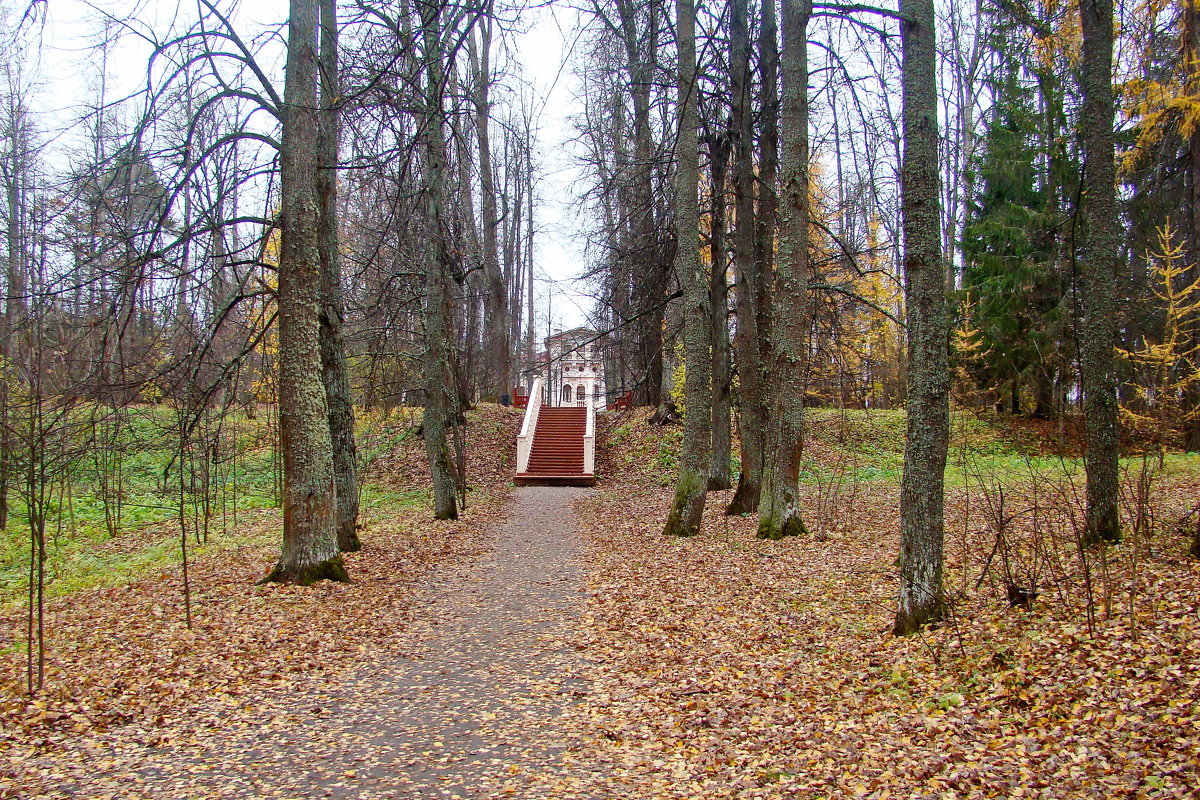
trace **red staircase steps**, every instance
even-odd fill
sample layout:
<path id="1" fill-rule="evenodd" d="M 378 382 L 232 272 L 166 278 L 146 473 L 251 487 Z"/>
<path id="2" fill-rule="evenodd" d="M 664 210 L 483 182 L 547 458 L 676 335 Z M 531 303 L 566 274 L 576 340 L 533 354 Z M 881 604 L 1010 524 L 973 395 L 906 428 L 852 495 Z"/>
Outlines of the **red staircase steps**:
<path id="1" fill-rule="evenodd" d="M 552 407 L 544 406 L 540 409 L 534 435 L 533 444 L 526 472 L 517 474 L 514 480 L 519 485 L 592 485 L 595 481 L 594 475 L 584 473 L 584 438 L 587 421 L 587 409 L 583 407 Z"/>

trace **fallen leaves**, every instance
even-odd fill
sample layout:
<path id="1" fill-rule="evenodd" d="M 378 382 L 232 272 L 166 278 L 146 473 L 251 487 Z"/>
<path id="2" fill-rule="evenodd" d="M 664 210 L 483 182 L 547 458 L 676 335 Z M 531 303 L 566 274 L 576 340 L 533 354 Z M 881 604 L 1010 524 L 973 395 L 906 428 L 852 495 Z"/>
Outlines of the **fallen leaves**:
<path id="1" fill-rule="evenodd" d="M 753 520 L 721 516 L 728 494 L 710 495 L 703 536 L 680 543 L 660 536 L 671 492 L 610 472 L 600 495 L 582 502 L 591 578 L 585 649 L 595 661 L 593 690 L 574 722 L 590 735 L 590 750 L 605 790 L 635 797 L 802 797 L 1179 796 L 1195 790 L 1200 732 L 1200 568 L 1178 557 L 1181 545 L 1167 534 L 1131 559 L 1131 543 L 1111 550 L 1111 586 L 1121 585 L 1127 567 L 1137 569 L 1136 614 L 1100 613 L 1090 633 L 1078 595 L 1036 604 L 1034 613 L 1011 609 L 992 585 L 959 595 L 947 625 L 904 640 L 890 636 L 896 578 L 898 491 L 894 484 L 870 481 L 855 487 L 853 523 L 830 540 L 757 541 Z M 951 586 L 978 575 L 990 541 L 950 537 Z M 1156 501 L 1164 509 L 1197 489 L 1185 480 L 1185 486 L 1165 485 Z M 951 493 L 950 528 L 961 521 L 966 491 Z M 1064 559 L 1058 579 L 1069 588 L 1078 579 Z M 647 451 L 641 432 L 634 422 L 625 439 Z M 601 453 L 602 465 L 620 466 L 623 453 Z"/>
<path id="2" fill-rule="evenodd" d="M 504 591 L 505 565 L 564 561 L 516 536 L 497 558 L 475 561 L 493 539 L 482 530 L 500 519 L 518 415 L 486 410 L 469 447 L 476 490 L 467 520 L 456 524 L 427 522 L 420 514 L 371 521 L 366 550 L 350 558 L 355 584 L 301 588 L 252 586 L 274 553 L 252 548 L 197 564 L 196 630 L 179 624 L 177 588 L 163 579 L 95 592 L 52 606 L 52 692 L 29 704 L 12 689 L 20 658 L 6 655 L 0 781 L 30 796 L 85 787 L 88 797 L 135 796 L 117 777 L 150 763 L 170 753 L 210 796 L 473 797 L 573 798 L 1014 797 L 1181 797 L 1196 792 L 1200 727 L 1200 564 L 1182 557 L 1183 535 L 1163 529 L 1082 560 L 1067 540 L 1071 488 L 1016 489 L 1010 501 L 1039 504 L 1013 525 L 1009 567 L 1036 568 L 1042 594 L 1029 611 L 1008 607 L 998 561 L 986 561 L 996 541 L 968 488 L 949 493 L 947 555 L 953 612 L 944 626 L 903 640 L 891 637 L 898 545 L 898 491 L 893 481 L 862 481 L 840 496 L 817 484 L 805 489 L 808 514 L 842 503 L 825 535 L 773 543 L 754 539 L 754 519 L 721 515 L 728 493 L 711 495 L 703 535 L 681 542 L 660 536 L 670 494 L 650 472 L 670 461 L 669 432 L 642 425 L 634 413 L 605 424 L 623 440 L 598 453 L 602 484 L 577 504 L 585 540 L 586 602 L 580 608 L 569 577 L 537 573 Z M 413 442 L 377 458 L 375 467 L 397 485 L 419 485 L 425 474 Z M 1157 518 L 1167 523 L 1195 503 L 1196 479 L 1185 475 L 1162 484 L 1153 500 Z M 388 719 L 400 700 L 438 720 L 411 753 L 391 733 L 399 723 L 420 727 L 424 718 Z M 405 682 L 381 672 L 402 657 L 428 669 Z M 186 762 L 200 752 L 224 755 L 225 784 L 213 778 L 213 764 Z M 457 597 L 454 614 L 431 602 L 430 583 Z M 345 721 L 374 703 L 379 714 L 346 731 Z M 261 775 L 292 769 L 288 793 Z"/>
<path id="3" fill-rule="evenodd" d="M 94 752 L 106 753 L 105 771 L 119 771 L 123 746 L 160 747 L 198 741 L 293 694 L 313 695 L 378 654 L 404 650 L 403 636 L 427 591 L 424 583 L 435 567 L 471 560 L 486 549 L 489 522 L 502 517 L 507 497 L 507 470 L 501 462 L 521 421 L 516 411 L 484 406 L 472 417 L 472 435 L 482 446 L 471 448 L 468 470 L 476 486 L 469 509 L 458 522 L 436 522 L 424 508 L 381 515 L 364 507 L 364 550 L 346 556 L 352 584 L 323 583 L 307 588 L 256 583 L 277 557 L 278 518 L 274 512 L 257 512 L 247 524 L 264 528 L 263 545 L 238 547 L 201 558 L 191 568 L 194 627 L 184 626 L 181 592 L 173 576 L 159 576 L 123 586 L 84 591 L 47 605 L 48 654 L 46 691 L 32 699 L 23 694 L 24 652 L 0 655 L 0 764 L 20 752 L 23 765 L 37 764 L 37 769 L 9 769 L 0 796 L 37 796 L 38 789 L 66 792 L 71 785 L 91 785 Z M 399 466 L 415 460 L 400 452 L 392 463 L 377 463 L 370 479 L 390 488 L 421 485 L 423 478 Z M 23 609 L 9 609 L 0 614 L 0 630 L 17 642 L 22 637 Z M 423 444 L 413 436 L 401 449 L 419 451 Z"/>

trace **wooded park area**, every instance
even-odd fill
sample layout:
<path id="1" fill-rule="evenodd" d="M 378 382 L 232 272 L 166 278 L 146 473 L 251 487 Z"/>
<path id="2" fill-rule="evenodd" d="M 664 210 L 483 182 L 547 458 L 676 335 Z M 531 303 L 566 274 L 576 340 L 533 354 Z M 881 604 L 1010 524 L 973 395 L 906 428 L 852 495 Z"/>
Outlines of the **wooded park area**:
<path id="1" fill-rule="evenodd" d="M 546 603 L 553 633 L 513 632 L 565 644 L 563 685 L 514 695 L 483 681 L 454 689 L 481 709 L 495 698 L 533 710 L 511 723 L 577 743 L 500 764 L 527 781 L 510 788 L 464 766 L 461 796 L 589 797 L 981 796 L 998 794 L 1184 796 L 1199 779 L 1200 354 L 1200 0 L 898 0 L 898 5 L 796 0 L 593 0 L 537 4 L 427 0 L 294 0 L 252 9 L 234 2 L 79 4 L 0 0 L 0 282 L 0 722 L 0 797 L 100 796 L 81 765 L 95 747 L 154 794 L 154 749 L 186 724 L 170 693 L 219 730 L 217 673 L 255 696 L 228 714 L 316 698 L 287 667 L 331 683 L 432 646 L 422 602 L 486 627 L 494 620 L 454 593 L 470 569 L 495 603 Z M 885 760 L 897 757 L 911 720 L 955 715 L 990 754 L 1010 748 L 1022 724 L 1042 743 L 1046 718 L 1086 731 L 1070 768 L 1030 745 L 1019 764 L 965 754 L 952 781 L 942 767 L 892 780 L 864 759 L 834 764 L 794 738 L 823 701 L 796 683 L 808 664 L 819 684 L 856 685 L 854 728 Z M 509 406 L 564 360 L 595 361 L 596 394 L 546 394 L 547 403 L 597 404 L 598 488 L 591 494 L 512 488 L 520 412 Z M 997 702 L 1061 671 L 1065 684 L 1100 673 L 1069 659 L 1100 648 L 1116 662 L 1105 697 L 1124 706 L 1089 717 L 1087 696 L 1014 705 L 991 727 Z M 489 634 L 470 632 L 462 649 L 522 676 L 542 675 L 542 662 L 502 658 Z M 538 562 L 564 582 L 561 597 L 505 564 Z M 587 357 L 549 344 L 570 323 L 589 333 Z M 286 791 L 377 796 L 333 781 L 327 777 Z M 577 320 L 554 296 L 568 283 L 588 299 Z M 562 546 L 520 539 L 521 513 Z M 228 796 L 268 796 L 252 771 Z M 421 779 L 394 762 L 371 780 Z M 410 762 L 434 763 L 441 740 Z M 579 263 L 556 263 L 569 240 Z M 710 727 L 743 743 L 712 744 Z"/>

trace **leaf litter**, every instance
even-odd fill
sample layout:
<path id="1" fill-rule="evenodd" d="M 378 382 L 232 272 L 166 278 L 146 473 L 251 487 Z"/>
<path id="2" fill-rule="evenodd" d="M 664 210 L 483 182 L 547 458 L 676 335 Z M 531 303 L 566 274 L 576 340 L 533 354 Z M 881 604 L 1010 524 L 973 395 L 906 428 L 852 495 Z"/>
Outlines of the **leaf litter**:
<path id="1" fill-rule="evenodd" d="M 301 589 L 250 585 L 269 565 L 270 551 L 198 566 L 198 627 L 189 633 L 178 624 L 177 588 L 162 580 L 94 593 L 53 607 L 53 690 L 30 703 L 16 694 L 18 658 L 8 656 L 0 785 L 12 781 L 8 796 L 700 798 L 869 797 L 1182 797 L 1196 791 L 1200 734 L 1200 566 L 1184 557 L 1184 533 L 1169 526 L 1084 561 L 1060 540 L 1022 550 L 1036 532 L 1014 526 L 1006 559 L 1033 561 L 1042 593 L 1030 612 L 1008 606 L 977 493 L 958 489 L 948 493 L 947 584 L 954 591 L 947 623 L 905 640 L 891 637 L 898 545 L 898 491 L 893 481 L 859 483 L 821 535 L 774 543 L 754 539 L 754 519 L 721 515 L 728 493 L 712 493 L 702 536 L 681 542 L 660 537 L 671 491 L 648 481 L 641 452 L 661 451 L 662 432 L 633 419 L 619 445 L 600 452 L 601 486 L 575 500 L 581 542 L 559 500 L 530 499 L 521 516 L 546 507 L 552 535 L 531 544 L 518 516 L 503 524 L 511 429 L 471 449 L 491 470 L 476 481 L 482 501 L 458 524 L 410 518 L 371 522 L 368 549 L 350 559 L 355 584 Z M 1196 479 L 1180 476 L 1158 487 L 1159 520 L 1171 520 L 1195 502 Z M 807 510 L 832 508 L 820 486 L 806 486 Z M 1038 500 L 1063 536 L 1069 509 Z M 1034 488 L 1013 490 L 1028 502 Z"/>

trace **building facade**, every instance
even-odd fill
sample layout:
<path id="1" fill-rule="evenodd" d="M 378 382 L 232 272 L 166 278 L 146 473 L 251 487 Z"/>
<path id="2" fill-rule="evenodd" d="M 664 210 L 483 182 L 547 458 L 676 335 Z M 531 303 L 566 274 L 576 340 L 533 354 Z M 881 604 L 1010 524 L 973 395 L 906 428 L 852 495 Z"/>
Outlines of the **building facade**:
<path id="1" fill-rule="evenodd" d="M 604 360 L 596 331 L 586 328 L 575 328 L 545 338 L 545 349 L 523 374 L 527 387 L 538 374 L 542 377 L 546 388 L 545 403 L 554 406 L 590 406 L 603 411 L 606 402 Z"/>

